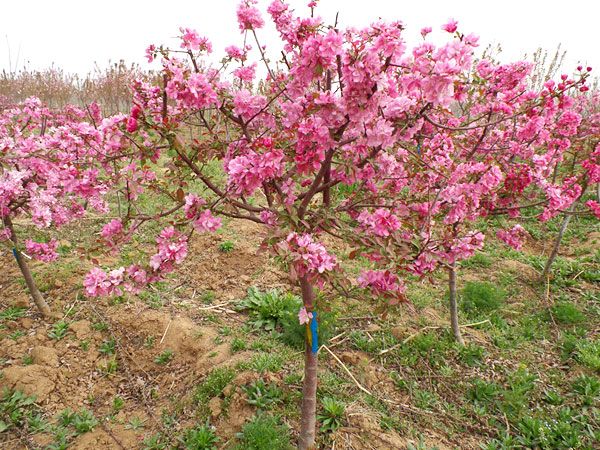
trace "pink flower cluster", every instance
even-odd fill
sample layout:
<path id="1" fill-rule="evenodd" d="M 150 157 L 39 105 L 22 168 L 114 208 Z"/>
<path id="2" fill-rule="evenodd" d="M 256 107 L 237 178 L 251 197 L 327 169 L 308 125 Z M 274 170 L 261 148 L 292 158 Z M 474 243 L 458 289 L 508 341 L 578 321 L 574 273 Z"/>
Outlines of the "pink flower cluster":
<path id="1" fill-rule="evenodd" d="M 88 273 L 85 278 L 83 284 L 87 295 L 91 297 L 106 296 L 119 296 L 123 294 L 122 285 L 124 281 L 125 268 L 121 267 L 113 270 L 107 273 L 98 267 L 94 267 Z"/>
<path id="2" fill-rule="evenodd" d="M 113 219 L 103 227 L 100 234 L 102 238 L 109 246 L 114 248 L 124 237 L 123 233 L 124 229 L 122 221 L 119 219 Z"/>
<path id="3" fill-rule="evenodd" d="M 41 261 L 46 262 L 51 262 L 56 260 L 59 256 L 57 252 L 58 245 L 58 241 L 54 239 L 51 240 L 47 243 L 39 243 L 29 239 L 26 239 L 25 244 L 26 252 L 31 256 Z"/>
<path id="4" fill-rule="evenodd" d="M 399 219 L 386 208 L 378 208 L 372 213 L 366 210 L 359 215 L 357 221 L 363 226 L 367 233 L 382 237 L 387 237 L 396 231 L 399 230 L 401 225 Z"/>
<path id="5" fill-rule="evenodd" d="M 273 149 L 260 154 L 252 150 L 243 155 L 234 158 L 229 161 L 226 167 L 226 171 L 228 175 L 228 185 L 232 191 L 238 194 L 252 195 L 256 189 L 260 187 L 263 183 L 270 181 L 281 176 L 284 170 L 284 155 L 282 151 L 277 149 Z"/>
<path id="6" fill-rule="evenodd" d="M 405 293 L 405 286 L 398 276 L 392 273 L 388 270 L 367 270 L 362 272 L 358 278 L 359 286 L 370 289 L 373 295 L 397 296 Z"/>
<path id="7" fill-rule="evenodd" d="M 298 317 L 300 325 L 304 325 L 310 323 L 313 317 L 313 313 L 312 312 L 308 312 L 305 307 L 301 307 L 298 313 Z"/>
<path id="8" fill-rule="evenodd" d="M 257 4 L 256 0 L 246 0 L 239 4 L 237 11 L 237 16 L 240 30 L 243 32 L 247 30 L 258 29 L 264 26 L 264 22 L 258 9 L 252 5 Z"/>
<path id="9" fill-rule="evenodd" d="M 292 262 L 293 267 L 298 277 L 307 277 L 321 286 L 323 282 L 323 275 L 327 272 L 334 270 L 337 265 L 336 256 L 330 255 L 322 244 L 314 241 L 312 235 L 308 234 L 300 234 L 293 232 L 288 235 L 286 240 L 279 245 L 289 252 Z"/>
<path id="10" fill-rule="evenodd" d="M 527 232 L 521 225 L 517 224 L 509 230 L 498 230 L 496 234 L 499 239 L 516 250 L 520 250 L 528 234 Z"/>
<path id="11" fill-rule="evenodd" d="M 182 34 L 181 41 L 182 39 L 181 48 L 182 48 L 194 51 L 205 51 L 208 53 L 212 53 L 212 45 L 209 40 L 205 37 L 199 36 L 196 30 L 181 27 L 180 30 Z"/>
<path id="12" fill-rule="evenodd" d="M 222 222 L 221 218 L 213 216 L 211 211 L 207 209 L 199 215 L 197 219 L 193 222 L 193 226 L 197 231 L 204 232 L 214 232 L 218 230 L 222 226 Z"/>
<path id="13" fill-rule="evenodd" d="M 156 240 L 158 249 L 157 253 L 150 258 L 150 267 L 155 271 L 166 273 L 172 272 L 174 264 L 181 264 L 187 255 L 187 238 L 171 226 L 162 230 Z"/>

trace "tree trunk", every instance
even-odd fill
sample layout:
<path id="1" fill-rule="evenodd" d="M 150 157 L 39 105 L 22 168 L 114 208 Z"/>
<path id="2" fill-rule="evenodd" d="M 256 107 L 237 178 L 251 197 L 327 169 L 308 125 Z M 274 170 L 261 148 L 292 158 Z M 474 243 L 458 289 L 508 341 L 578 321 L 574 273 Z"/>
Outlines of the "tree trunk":
<path id="1" fill-rule="evenodd" d="M 327 207 L 330 206 L 331 200 L 331 198 L 330 187 L 326 187 L 323 191 L 323 205 Z M 323 182 L 324 184 L 328 184 L 331 180 L 331 167 L 329 166 L 326 170 L 324 174 L 324 178 Z"/>
<path id="2" fill-rule="evenodd" d="M 42 315 L 46 317 L 51 317 L 51 310 L 38 289 L 36 285 L 30 270 L 22 254 L 18 249 L 18 239 L 11 220 L 8 216 L 3 219 L 4 226 L 10 231 L 13 244 L 13 254 L 22 273 L 32 298 L 35 304 Z"/>
<path id="3" fill-rule="evenodd" d="M 301 410 L 301 423 L 298 447 L 301 450 L 315 449 L 316 417 L 317 368 L 317 353 L 313 351 L 307 338 L 306 340 L 305 349 L 305 362 L 303 388 L 303 394 Z M 315 296 L 311 283 L 305 278 L 300 278 L 300 284 L 304 306 L 310 313 L 314 308 L 314 300 Z"/>
<path id="4" fill-rule="evenodd" d="M 562 239 L 570 221 L 573 215 L 568 213 L 574 210 L 576 202 L 574 202 L 571 206 L 566 214 L 565 214 L 551 252 L 547 260 L 541 277 L 541 281 L 544 282 L 547 280 L 550 273 L 551 268 L 558 254 L 559 249 Z"/>
<path id="5" fill-rule="evenodd" d="M 448 270 L 449 276 L 449 288 L 450 310 L 451 324 L 453 333 L 456 340 L 460 345 L 464 345 L 464 341 L 462 337 L 459 325 L 458 316 L 457 294 L 456 283 L 456 270 L 454 262 Z"/>

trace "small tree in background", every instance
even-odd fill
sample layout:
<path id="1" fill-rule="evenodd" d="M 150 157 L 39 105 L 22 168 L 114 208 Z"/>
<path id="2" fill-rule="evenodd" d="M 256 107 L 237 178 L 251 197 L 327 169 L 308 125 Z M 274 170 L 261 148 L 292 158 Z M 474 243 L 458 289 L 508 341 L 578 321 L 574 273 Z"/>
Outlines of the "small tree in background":
<path id="1" fill-rule="evenodd" d="M 15 219 L 21 217 L 29 218 L 38 229 L 49 232 L 84 216 L 88 208 L 104 214 L 109 210 L 103 198 L 109 188 L 102 163 L 110 152 L 122 152 L 121 132 L 114 126 L 125 118 L 102 119 L 97 105 L 93 104 L 86 111 L 75 107 L 69 107 L 59 111 L 51 111 L 35 98 L 31 98 L 21 104 L 3 106 L 0 115 L 0 215 L 3 225 L 0 235 L 0 242 L 11 250 L 23 275 L 28 289 L 36 306 L 44 316 L 51 316 L 51 310 L 36 285 L 25 258 L 26 255 L 45 262 L 52 262 L 58 258 L 58 242 L 54 239 L 44 242 L 37 242 L 30 239 L 20 242 Z M 83 121 L 89 117 L 90 122 Z"/>

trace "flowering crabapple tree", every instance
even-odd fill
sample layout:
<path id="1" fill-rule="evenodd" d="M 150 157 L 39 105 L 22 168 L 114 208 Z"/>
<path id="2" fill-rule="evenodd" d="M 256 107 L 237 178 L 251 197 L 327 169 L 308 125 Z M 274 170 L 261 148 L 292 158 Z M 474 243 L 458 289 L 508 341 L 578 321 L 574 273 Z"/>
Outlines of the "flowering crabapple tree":
<path id="1" fill-rule="evenodd" d="M 562 179 L 564 184 L 571 185 L 577 197 L 570 206 L 562 211 L 563 217 L 551 251 L 545 264 L 541 278 L 542 282 L 548 280 L 551 272 L 552 265 L 558 254 L 562 239 L 572 217 L 576 215 L 593 215 L 600 220 L 600 93 L 596 90 L 589 92 L 586 85 L 579 89 L 583 93 L 575 97 L 573 106 L 570 114 L 574 123 L 568 135 L 570 144 L 561 163 L 556 165 L 553 172 L 553 179 Z M 584 196 L 586 190 L 595 184 L 597 189 L 597 199 L 585 202 L 585 209 L 577 211 L 576 207 Z M 584 70 L 580 66 L 577 70 Z M 592 71 L 588 66 L 587 71 Z"/>
<path id="2" fill-rule="evenodd" d="M 262 246 L 283 260 L 292 281 L 300 287 L 303 303 L 298 318 L 307 328 L 299 449 L 315 448 L 318 331 L 315 289 L 339 288 L 381 297 L 393 304 L 404 300 L 403 270 L 423 274 L 471 253 L 482 244 L 480 233 L 462 230 L 446 233 L 478 207 L 467 206 L 469 183 L 476 183 L 485 198 L 503 180 L 500 171 L 482 162 L 472 162 L 465 147 L 452 147 L 455 133 L 459 143 L 475 140 L 470 150 L 475 154 L 480 150 L 476 143 L 485 128 L 499 140 L 502 132 L 492 133 L 492 127 L 522 115 L 536 102 L 532 94 L 514 107 L 499 99 L 499 111 L 485 108 L 484 99 L 493 97 L 492 91 L 505 100 L 514 94 L 511 79 L 516 69 L 479 65 L 483 74 L 474 79 L 472 69 L 477 37 L 457 33 L 454 21 L 444 27 L 453 37 L 440 47 L 426 41 L 409 51 L 405 45 L 402 22 L 376 22 L 367 28 L 338 30 L 314 15 L 315 2 L 310 2 L 311 17 L 298 17 L 283 0 L 274 0 L 267 9 L 283 43 L 282 59 L 274 65 L 258 38 L 258 31 L 265 22 L 252 0 L 246 0 L 239 5 L 236 16 L 245 44 L 228 46 L 220 65 L 211 65 L 207 56 L 213 51 L 210 41 L 193 30 L 182 27 L 180 48 L 150 46 L 147 51 L 148 60 L 161 59 L 163 85 L 135 82 L 133 106 L 125 127 L 138 159 L 124 158 L 118 172 L 126 175 L 125 198 L 130 202 L 125 215 L 106 224 L 100 235 L 110 247 L 117 248 L 148 220 L 165 225 L 156 240 L 156 252 L 146 261 L 108 271 L 96 266 L 83 282 L 88 296 L 99 296 L 135 292 L 172 271 L 185 259 L 191 232 L 212 232 L 220 227 L 222 216 L 259 223 L 267 236 Z M 342 246 L 325 246 L 335 239 L 354 248 L 349 256 L 363 255 L 373 264 L 353 281 L 342 269 Z M 145 189 L 173 202 L 156 213 L 143 211 L 135 201 Z M 431 224 L 445 209 L 461 217 L 440 227 L 434 244 Z M 453 179 L 446 164 L 451 164 L 458 174 Z M 222 174 L 215 174 L 215 161 L 222 166 Z M 454 195 L 464 199 L 454 208 Z M 473 106 L 465 100 L 481 97 Z M 491 147 L 493 139 L 481 141 Z"/>
<path id="3" fill-rule="evenodd" d="M 52 111 L 43 105 L 39 99 L 33 97 L 17 105 L 4 105 L 0 112 L 0 215 L 3 225 L 0 235 L 0 243 L 12 251 L 34 302 L 43 316 L 51 316 L 51 311 L 36 285 L 25 258 L 29 257 L 45 262 L 56 261 L 58 242 L 54 237 L 47 242 L 37 242 L 31 239 L 26 239 L 23 246 L 19 240 L 15 220 L 21 217 L 30 219 L 34 226 L 50 235 L 50 231 L 80 218 L 86 214 L 86 208 L 103 214 L 109 211 L 103 197 L 109 189 L 108 178 L 102 175 L 103 171 L 100 163 L 110 149 L 121 154 L 122 138 L 115 137 L 121 134 L 115 126 L 115 119 L 102 119 L 98 106 L 92 103 L 86 110 L 70 106 L 58 111 Z"/>
<path id="4" fill-rule="evenodd" d="M 431 180 L 431 172 L 423 173 L 428 183 L 422 188 L 429 193 L 423 203 L 427 206 L 425 223 L 430 226 L 427 247 L 432 251 L 423 253 L 423 261 L 445 263 L 448 268 L 448 284 L 452 329 L 458 342 L 462 342 L 457 311 L 456 274 L 456 262 L 469 257 L 484 245 L 484 234 L 473 228 L 478 220 L 497 215 L 505 215 L 513 219 L 518 218 L 522 209 L 536 205 L 543 207 L 539 220 L 545 221 L 565 210 L 581 195 L 580 186 L 571 179 L 557 180 L 554 175 L 556 166 L 562 163 L 569 149 L 578 154 L 578 149 L 572 147 L 571 137 L 582 119 L 573 111 L 574 101 L 570 95 L 585 83 L 587 73 L 579 73 L 575 79 L 564 76 L 558 87 L 549 82 L 539 93 L 528 89 L 527 76 L 532 66 L 524 62 L 493 67 L 482 61 L 475 68 L 474 80 L 485 79 L 485 91 L 478 87 L 466 93 L 465 98 L 453 105 L 460 111 L 467 111 L 463 104 L 469 105 L 468 112 L 462 115 L 456 112 L 432 119 L 443 126 L 432 139 L 425 137 L 423 141 L 423 156 L 436 172 Z M 527 234 L 522 226 L 518 224 L 509 230 L 499 230 L 496 237 L 516 249 L 520 249 Z M 482 124 L 472 120 L 473 114 L 485 115 Z"/>
<path id="5" fill-rule="evenodd" d="M 478 221 L 502 214 L 517 219 L 521 210 L 532 204 L 544 207 L 539 220 L 547 220 L 569 207 L 580 195 L 579 183 L 571 178 L 556 180 L 556 167 L 564 160 L 567 149 L 578 155 L 582 152 L 573 145 L 571 137 L 577 133 L 582 120 L 574 110 L 577 102 L 569 95 L 586 89 L 585 83 L 589 73 L 579 68 L 576 77 L 563 76 L 560 83 L 549 82 L 539 92 L 529 88 L 528 78 L 532 65 L 524 61 L 500 65 L 484 58 L 472 67 L 465 65 L 451 87 L 452 95 L 445 96 L 439 105 L 430 100 L 418 105 L 421 113 L 409 137 L 395 142 L 397 150 L 386 166 L 367 167 L 371 172 L 365 179 L 384 177 L 388 180 L 378 187 L 379 204 L 373 204 L 373 211 L 349 212 L 360 224 L 366 233 L 351 233 L 359 247 L 363 245 L 365 254 L 388 270 L 377 274 L 379 284 L 397 283 L 397 272 L 403 271 L 422 276 L 440 268 L 448 270 L 448 289 L 452 330 L 457 341 L 463 343 L 458 318 L 456 275 L 458 262 L 470 257 L 484 245 L 485 234 L 476 228 Z M 498 230 L 497 238 L 519 250 L 527 234 L 522 226 L 517 224 L 511 230 Z M 384 239 L 409 242 L 418 248 L 408 252 L 389 252 L 389 245 L 372 246 L 372 234 Z M 437 70 L 427 51 L 431 44 L 426 41 L 414 53 L 418 67 L 425 71 Z M 456 22 L 450 21 L 442 29 L 455 35 L 457 41 L 474 41 L 473 37 L 458 33 Z M 347 198 L 347 204 L 364 206 L 350 194 Z M 422 32 L 424 39 L 430 30 L 425 28 Z"/>

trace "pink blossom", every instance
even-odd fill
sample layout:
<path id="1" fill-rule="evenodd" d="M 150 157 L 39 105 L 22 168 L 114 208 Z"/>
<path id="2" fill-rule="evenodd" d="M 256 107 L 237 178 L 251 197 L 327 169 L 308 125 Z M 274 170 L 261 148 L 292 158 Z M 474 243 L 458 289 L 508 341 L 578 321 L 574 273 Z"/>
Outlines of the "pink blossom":
<path id="1" fill-rule="evenodd" d="M 148 63 L 152 63 L 154 61 L 156 49 L 155 45 L 152 44 L 147 47 L 145 52 Z"/>
<path id="2" fill-rule="evenodd" d="M 499 239 L 516 250 L 520 250 L 522 247 L 524 239 L 529 235 L 522 226 L 517 224 L 512 229 L 508 230 L 498 230 L 496 234 Z"/>
<path id="3" fill-rule="evenodd" d="M 214 232 L 218 230 L 222 225 L 222 220 L 218 217 L 214 217 L 211 211 L 207 209 L 199 215 L 198 219 L 194 221 L 193 225 L 195 230 L 202 232 Z"/>
<path id="4" fill-rule="evenodd" d="M 298 313 L 298 317 L 300 325 L 304 325 L 310 323 L 313 317 L 313 313 L 312 312 L 308 312 L 305 307 L 301 307 Z"/>
<path id="5" fill-rule="evenodd" d="M 108 241 L 112 241 L 115 237 L 123 232 L 123 225 L 120 219 L 113 219 L 102 228 L 101 234 L 102 238 Z"/>
<path id="6" fill-rule="evenodd" d="M 212 53 L 212 46 L 208 39 L 204 37 L 199 36 L 195 30 L 188 28 L 180 28 L 182 35 L 181 40 L 182 38 L 181 48 L 182 48 L 194 51 L 205 51 L 208 53 Z"/>
<path id="7" fill-rule="evenodd" d="M 271 227 L 275 227 L 277 224 L 277 216 L 274 212 L 266 210 L 264 210 L 259 213 L 259 217 L 262 222 L 266 225 Z"/>
<path id="8" fill-rule="evenodd" d="M 420 31 L 420 33 L 424 39 L 429 33 L 433 32 L 432 31 L 432 28 L 430 27 L 423 27 Z"/>
<path id="9" fill-rule="evenodd" d="M 600 203 L 597 202 L 592 200 L 590 200 L 585 203 L 586 205 L 599 220 L 600 218 Z"/>
<path id="10" fill-rule="evenodd" d="M 248 66 L 243 66 L 238 68 L 233 71 L 233 74 L 241 80 L 246 82 L 250 82 L 254 79 L 256 70 L 256 62 Z"/>
<path id="11" fill-rule="evenodd" d="M 369 288 L 374 295 L 394 295 L 403 294 L 405 291 L 405 286 L 397 276 L 389 271 L 373 270 L 366 270 L 361 272 L 360 276 L 358 278 L 359 285 L 364 288 Z"/>
<path id="12" fill-rule="evenodd" d="M 192 193 L 186 195 L 185 198 L 184 212 L 187 219 L 196 219 L 200 214 L 200 208 L 206 205 L 206 200 L 197 196 L 196 194 Z"/>
<path id="13" fill-rule="evenodd" d="M 329 254 L 325 248 L 321 243 L 314 242 L 312 235 L 308 234 L 298 234 L 293 232 L 288 235 L 286 242 L 286 246 L 290 254 L 295 269 L 298 276 L 302 277 L 307 276 L 319 284 L 323 283 L 322 275 L 333 270 L 338 265 L 335 256 Z"/>
<path id="14" fill-rule="evenodd" d="M 232 45 L 225 48 L 225 51 L 230 58 L 241 60 L 245 59 L 245 51 L 236 46 Z"/>
<path id="15" fill-rule="evenodd" d="M 457 21 L 453 19 L 449 19 L 447 23 L 442 26 L 442 30 L 446 31 L 450 33 L 454 33 L 457 29 L 458 22 Z"/>
<path id="16" fill-rule="evenodd" d="M 157 242 L 158 252 L 150 258 L 150 265 L 154 271 L 171 272 L 174 264 L 181 264 L 187 255 L 187 239 L 185 235 L 182 235 L 171 226 L 162 230 L 156 241 Z"/>
<path id="17" fill-rule="evenodd" d="M 253 29 L 257 29 L 261 28 L 264 24 L 263 20 L 258 9 L 251 5 L 256 4 L 256 0 L 243 0 L 239 5 L 237 9 L 237 16 L 240 30 L 242 31 Z"/>
<path id="18" fill-rule="evenodd" d="M 54 261 L 58 258 L 58 254 L 56 251 L 58 247 L 58 242 L 54 238 L 47 243 L 40 243 L 27 239 L 25 242 L 25 247 L 28 254 L 38 260 L 45 262 L 50 262 Z"/>
<path id="19" fill-rule="evenodd" d="M 372 214 L 365 210 L 358 216 L 358 221 L 368 232 L 377 236 L 386 237 L 390 236 L 391 234 L 399 229 L 401 225 L 399 219 L 386 208 L 378 208 Z"/>

